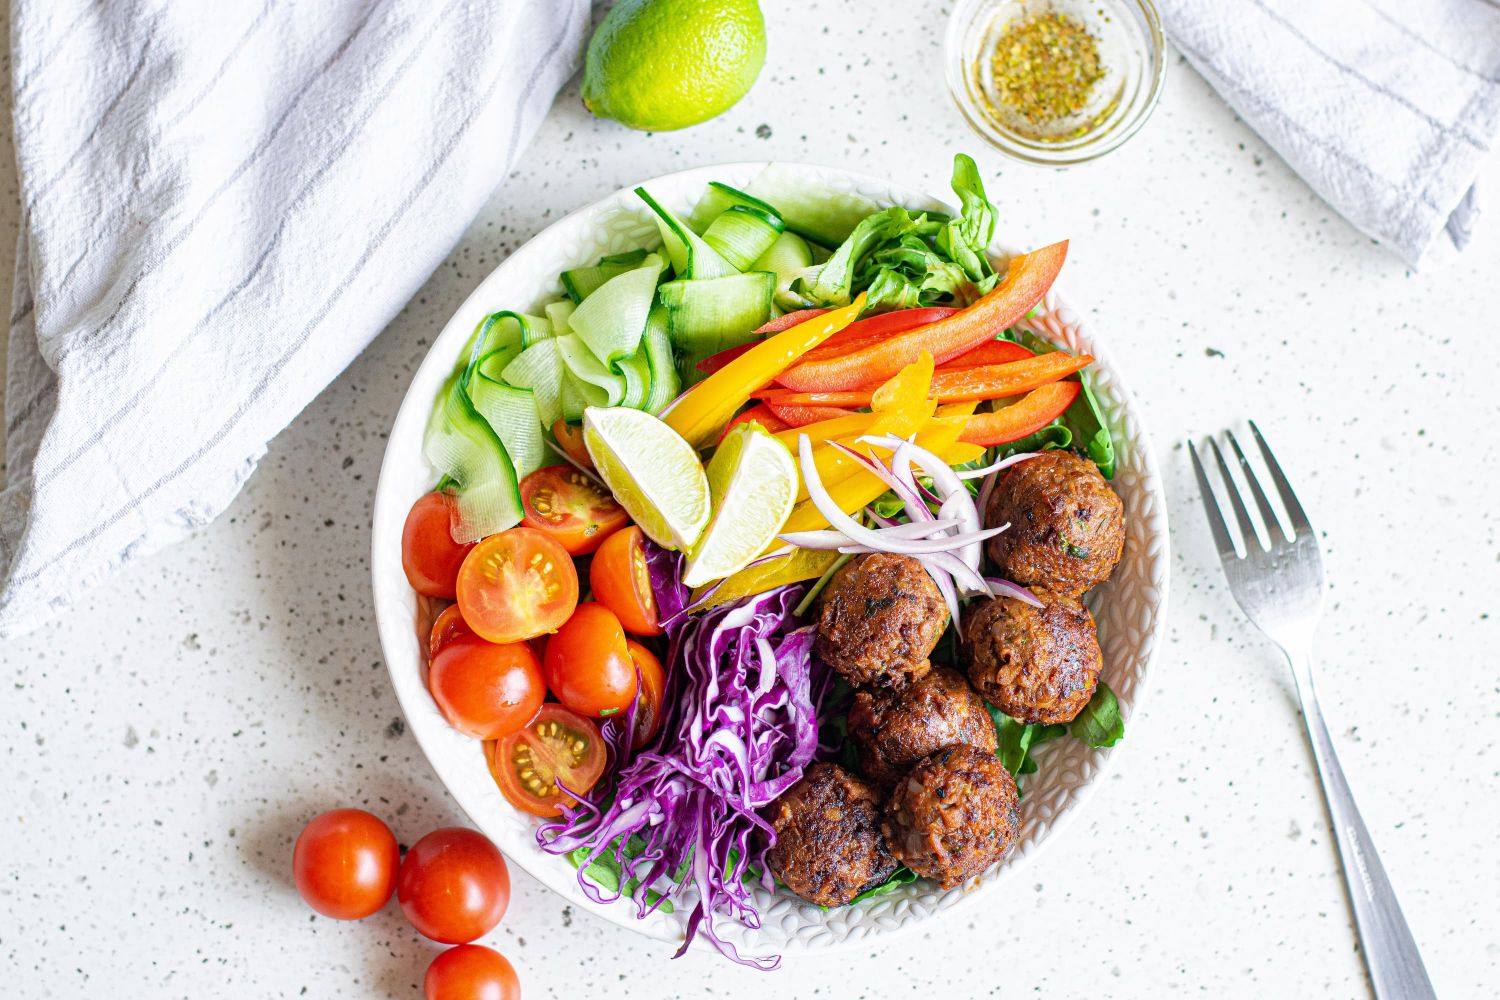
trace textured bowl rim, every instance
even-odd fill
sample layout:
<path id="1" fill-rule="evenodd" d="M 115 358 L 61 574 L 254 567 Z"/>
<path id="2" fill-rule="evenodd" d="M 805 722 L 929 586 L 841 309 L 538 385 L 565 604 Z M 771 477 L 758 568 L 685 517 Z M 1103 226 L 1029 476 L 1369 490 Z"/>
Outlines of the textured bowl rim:
<path id="1" fill-rule="evenodd" d="M 456 767 L 447 750 L 436 745 L 442 731 L 426 721 L 435 712 L 422 683 L 412 690 L 397 672 L 411 670 L 414 648 L 417 673 L 423 666 L 414 617 L 382 614 L 383 596 L 397 591 L 410 600 L 410 591 L 400 570 L 399 546 L 392 546 L 381 525 L 401 525 L 412 498 L 397 495 L 394 470 L 410 461 L 411 428 L 425 426 L 436 390 L 417 398 L 423 382 L 439 382 L 450 368 L 473 324 L 459 320 L 478 311 L 489 312 L 495 288 L 518 259 L 526 260 L 531 248 L 602 213 L 639 186 L 703 183 L 728 174 L 750 174 L 772 161 L 739 161 L 679 170 L 620 188 L 562 217 L 532 236 L 481 279 L 433 340 L 413 377 L 394 420 L 378 477 L 372 519 L 371 568 L 376 624 L 392 685 L 409 728 L 433 770 L 474 825 L 493 838 L 497 834 L 479 819 L 480 807 L 448 773 Z M 1110 395 L 1134 423 L 1144 492 L 1152 498 L 1159 525 L 1149 538 L 1160 545 L 1160 576 L 1150 581 L 1160 589 L 1145 655 L 1139 664 L 1126 718 L 1135 730 L 1142 715 L 1152 663 L 1165 633 L 1170 581 L 1170 548 L 1165 497 L 1145 421 L 1119 369 L 1095 335 L 1089 334 L 1090 350 L 1101 369 L 1113 373 L 1115 384 Z M 652 939 L 681 943 L 678 927 L 672 919 L 637 920 L 629 904 L 595 904 L 577 889 L 575 871 L 559 858 L 501 843 L 509 860 L 571 904 Z M 1050 845 L 1087 805 L 1125 744 L 1093 752 L 1099 761 L 1091 776 L 1075 788 L 1068 806 L 1048 826 L 1045 835 L 928 916 L 939 916 L 970 907 L 976 898 L 992 894 Z M 779 166 L 884 187 L 910 206 L 946 204 L 905 185 L 866 173 L 810 163 L 775 161 Z M 794 936 L 775 944 L 783 951 L 825 951 L 862 943 L 869 933 L 847 935 L 841 939 Z M 903 914 L 896 920 L 876 923 L 872 931 L 887 936 L 925 923 L 921 916 Z M 1066 305 L 1055 290 L 1047 294 L 1060 308 Z M 742 940 L 753 941 L 757 932 L 748 931 Z M 694 945 L 706 947 L 700 935 Z"/>

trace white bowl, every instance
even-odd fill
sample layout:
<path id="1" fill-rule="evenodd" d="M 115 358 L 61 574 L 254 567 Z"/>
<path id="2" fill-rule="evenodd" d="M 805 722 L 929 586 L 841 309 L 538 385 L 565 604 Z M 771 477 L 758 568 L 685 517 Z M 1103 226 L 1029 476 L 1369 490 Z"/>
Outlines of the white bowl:
<path id="1" fill-rule="evenodd" d="M 573 904 L 652 938 L 680 943 L 689 906 L 639 921 L 630 902 L 596 905 L 580 891 L 570 863 L 540 850 L 535 841 L 536 820 L 509 807 L 493 783 L 478 743 L 448 726 L 425 689 L 425 630 L 432 609 L 408 587 L 400 562 L 401 535 L 406 511 L 437 479 L 422 456 L 422 435 L 436 395 L 479 320 L 498 307 L 537 313 L 539 303 L 561 297 L 560 271 L 658 240 L 656 227 L 630 187 L 558 220 L 496 267 L 451 318 L 415 375 L 391 432 L 377 488 L 373 519 L 372 571 L 376 619 L 391 678 L 411 730 L 437 773 L 462 808 L 512 861 Z M 1066 349 L 1094 354 L 1093 381 L 1119 454 L 1114 486 L 1123 499 L 1128 520 L 1124 556 L 1111 581 L 1091 594 L 1104 654 L 1104 677 L 1118 697 L 1130 741 L 1149 664 L 1164 632 L 1169 573 L 1166 502 L 1142 419 L 1106 350 L 1053 290 L 1030 322 L 1036 331 Z M 962 886 L 945 891 L 924 880 L 860 905 L 824 911 L 785 892 L 756 891 L 763 925 L 755 932 L 721 920 L 720 933 L 747 953 L 760 955 L 836 945 L 915 925 L 937 914 L 995 895 L 1001 883 L 1029 863 L 1062 825 L 1076 816 L 1120 749 L 1091 750 L 1075 739 L 1050 742 L 1038 751 L 1039 771 L 1023 780 L 1022 837 L 1007 860 Z M 685 217 L 711 179 L 742 187 L 765 163 L 741 163 L 683 171 L 644 182 L 655 199 Z M 943 203 L 888 181 L 832 168 L 794 165 L 808 186 L 861 193 L 876 203 L 951 211 Z"/>

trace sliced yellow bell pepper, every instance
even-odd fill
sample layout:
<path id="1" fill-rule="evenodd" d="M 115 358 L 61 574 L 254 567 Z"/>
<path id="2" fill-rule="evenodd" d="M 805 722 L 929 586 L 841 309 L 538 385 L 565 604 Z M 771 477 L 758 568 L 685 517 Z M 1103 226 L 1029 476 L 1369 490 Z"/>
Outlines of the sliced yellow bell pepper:
<path id="1" fill-rule="evenodd" d="M 805 353 L 854 321 L 864 306 L 865 297 L 862 292 L 849 306 L 835 309 L 769 337 L 730 362 L 693 388 L 662 417 L 670 427 L 699 449 L 709 446 L 728 422 L 754 393 L 795 362 Z"/>
<path id="2" fill-rule="evenodd" d="M 828 550 L 796 549 L 783 559 L 773 560 L 742 570 L 726 579 L 703 606 L 710 607 L 790 584 L 819 578 L 840 556 L 839 552 Z M 704 587 L 692 594 L 692 600 L 700 599 L 708 588 Z M 785 547 L 784 543 L 777 543 L 778 547 Z"/>

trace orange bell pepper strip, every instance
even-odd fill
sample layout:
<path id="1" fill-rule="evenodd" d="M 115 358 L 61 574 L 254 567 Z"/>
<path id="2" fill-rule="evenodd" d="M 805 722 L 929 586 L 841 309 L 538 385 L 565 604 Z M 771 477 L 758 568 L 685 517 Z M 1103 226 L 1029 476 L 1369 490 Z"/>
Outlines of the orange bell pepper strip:
<path id="1" fill-rule="evenodd" d="M 1024 360 L 1033 356 L 1033 352 L 1019 343 L 1006 340 L 989 340 L 975 348 L 946 362 L 941 366 L 944 370 L 1002 364 Z"/>
<path id="2" fill-rule="evenodd" d="M 1081 383 L 1074 381 L 1060 381 L 1036 389 L 1012 404 L 988 413 L 976 414 L 970 418 L 960 436 L 962 442 L 988 447 L 1010 443 L 1036 432 L 1060 416 L 1078 396 L 1081 390 Z"/>
<path id="3" fill-rule="evenodd" d="M 864 305 L 865 297 L 862 293 L 848 306 L 832 310 L 768 337 L 691 389 L 663 414 L 663 420 L 695 447 L 700 449 L 712 443 L 722 428 L 757 390 L 811 349 L 854 321 Z M 897 366 L 888 374 L 893 374 L 903 366 Z"/>
<path id="4" fill-rule="evenodd" d="M 926 350 L 941 364 L 991 339 L 1023 317 L 1048 291 L 1064 263 L 1068 245 L 1065 241 L 1012 258 L 1003 279 L 991 291 L 964 310 L 938 321 L 829 358 L 804 361 L 781 371 L 775 378 L 780 384 L 798 392 L 820 392 L 855 389 L 887 378 Z"/>
<path id="5" fill-rule="evenodd" d="M 818 406 L 789 406 L 764 404 L 774 415 L 788 427 L 797 428 L 820 422 L 858 415 L 854 410 L 840 407 Z"/>
<path id="6" fill-rule="evenodd" d="M 1015 396 L 1061 379 L 1085 367 L 1094 360 L 1089 354 L 1076 356 L 1058 351 L 1003 364 L 938 370 L 933 376 L 931 392 L 939 402 L 978 401 Z M 869 405 L 874 394 L 865 388 L 851 391 L 801 393 L 767 389 L 763 396 L 765 402 L 772 406 L 821 406 L 856 407 Z"/>
<path id="7" fill-rule="evenodd" d="M 736 426 L 743 423 L 755 422 L 761 425 L 767 431 L 773 433 L 785 430 L 789 425 L 784 421 L 767 405 L 762 403 L 746 410 L 734 417 L 724 429 L 719 438 L 719 442 Z"/>

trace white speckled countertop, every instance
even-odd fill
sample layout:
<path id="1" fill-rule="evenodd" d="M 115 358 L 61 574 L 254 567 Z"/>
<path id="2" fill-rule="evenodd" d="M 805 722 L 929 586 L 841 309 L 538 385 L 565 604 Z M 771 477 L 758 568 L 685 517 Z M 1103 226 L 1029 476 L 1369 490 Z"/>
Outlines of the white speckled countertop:
<path id="1" fill-rule="evenodd" d="M 386 430 L 432 334 L 494 263 L 553 219 L 628 182 L 688 166 L 763 157 L 846 164 L 944 193 L 952 152 L 967 149 L 980 161 L 1007 241 L 1030 246 L 1072 237 L 1065 287 L 1111 345 L 1148 415 L 1172 500 L 1174 577 L 1169 641 L 1155 665 L 1153 690 L 1104 789 L 997 906 L 844 952 L 792 959 L 768 978 L 697 952 L 673 963 L 667 949 L 571 909 L 519 871 L 509 915 L 488 940 L 516 962 L 527 997 L 1166 997 L 1366 997 L 1368 993 L 1325 816 L 1284 666 L 1231 603 L 1201 518 L 1182 439 L 1253 415 L 1271 437 L 1324 537 L 1333 592 L 1320 638 L 1322 698 L 1347 772 L 1443 998 L 1493 996 L 1499 977 L 1500 688 L 1494 667 L 1500 640 L 1500 473 L 1500 279 L 1500 219 L 1489 218 L 1466 255 L 1413 272 L 1337 218 L 1174 56 L 1162 104 L 1142 134 L 1104 161 L 1061 173 L 1014 165 L 970 135 L 943 90 L 939 42 L 946 5 L 883 4 L 886 17 L 835 2 L 767 3 L 771 58 L 753 94 L 720 120 L 679 134 L 644 135 L 592 120 L 567 90 L 530 150 L 443 266 L 371 349 L 278 438 L 228 517 L 162 556 L 142 562 L 34 636 L 0 645 L 0 762 L 6 794 L 0 816 L 0 993 L 13 997 L 414 997 L 434 947 L 410 930 L 394 905 L 359 925 L 314 918 L 289 884 L 291 841 L 315 811 L 355 803 L 387 817 L 403 843 L 462 817 L 403 728 L 371 622 L 366 550 L 372 496 Z M 0 246 L 12 247 L 17 215 L 13 157 L 0 168 Z M 1486 175 L 1500 192 L 1500 161 Z"/>

